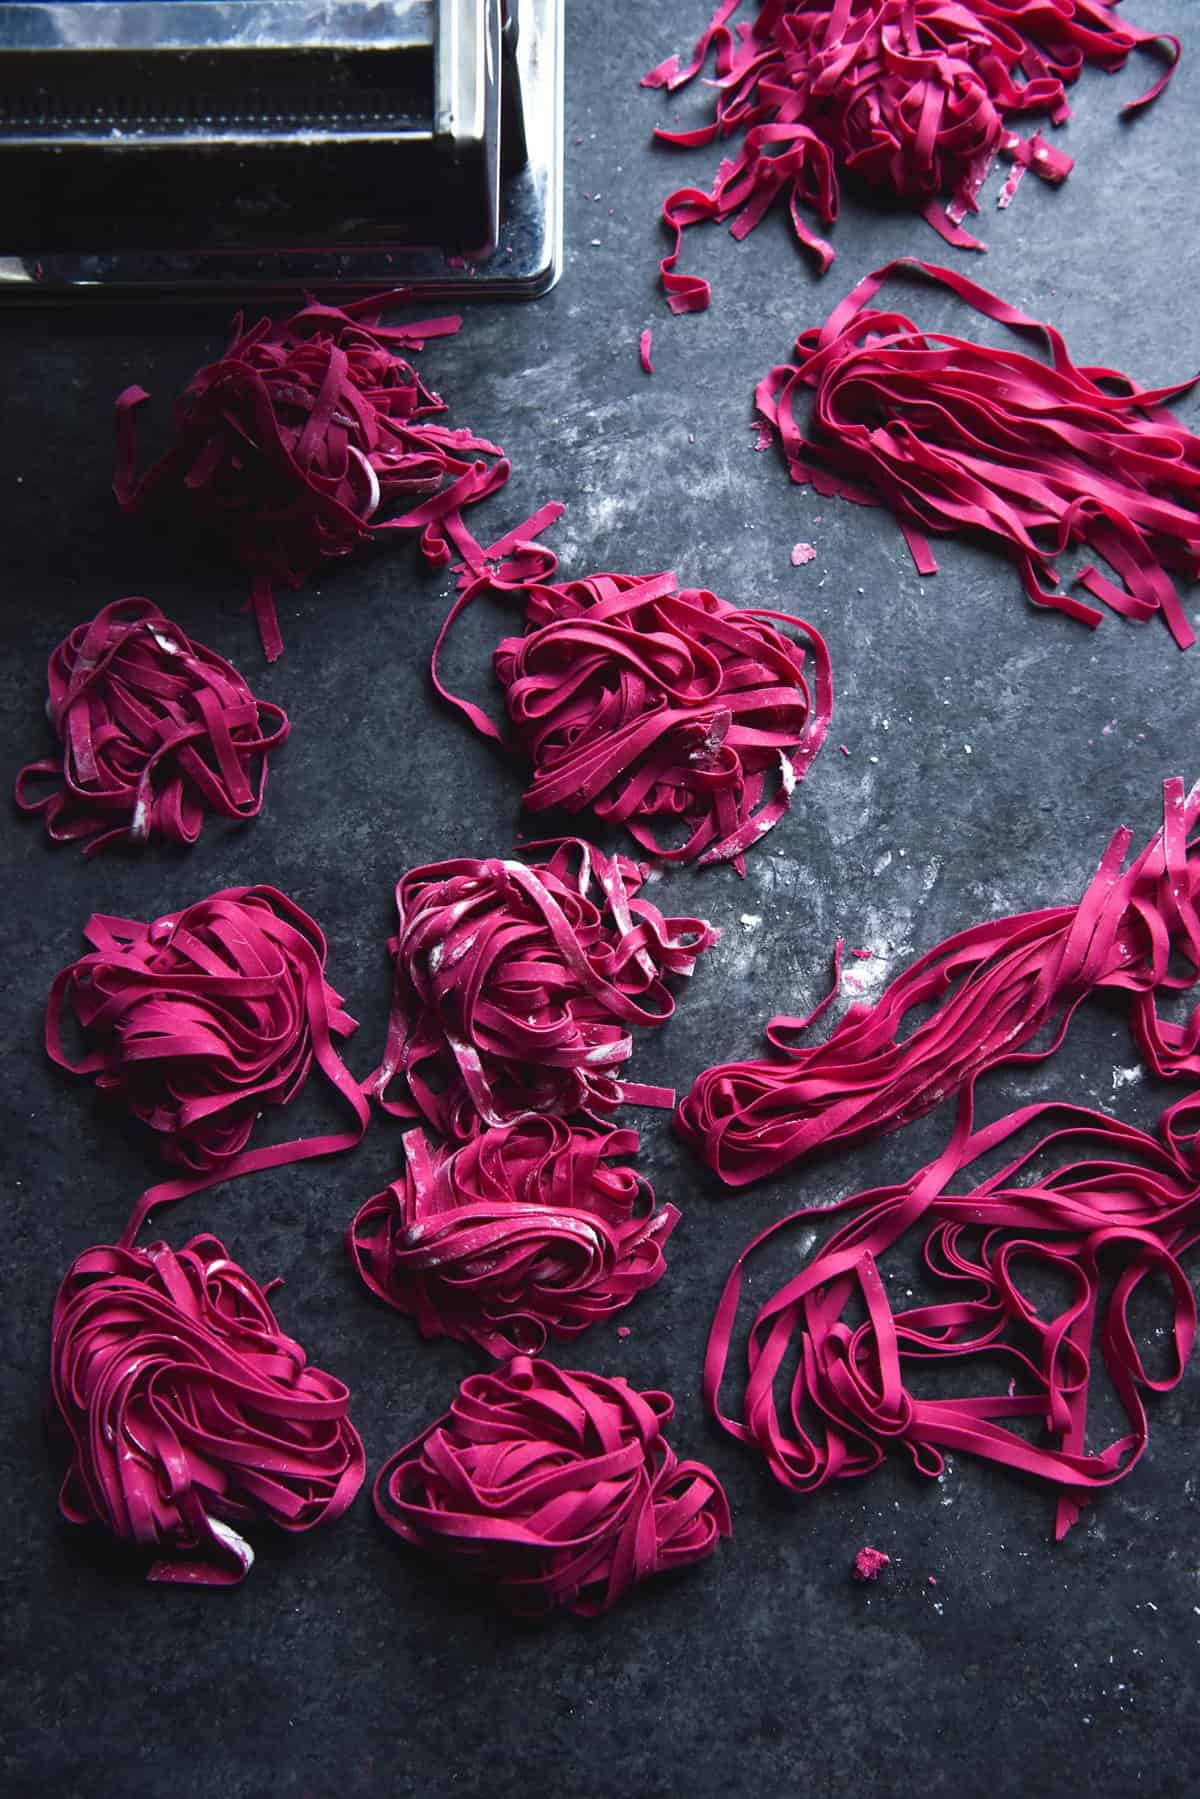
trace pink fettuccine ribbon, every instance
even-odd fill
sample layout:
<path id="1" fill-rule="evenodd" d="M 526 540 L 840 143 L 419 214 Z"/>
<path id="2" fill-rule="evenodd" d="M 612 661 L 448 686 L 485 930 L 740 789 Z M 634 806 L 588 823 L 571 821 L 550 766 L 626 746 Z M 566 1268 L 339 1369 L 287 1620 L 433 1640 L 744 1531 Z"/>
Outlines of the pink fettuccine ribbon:
<path id="1" fill-rule="evenodd" d="M 837 221 L 840 177 L 922 211 L 929 224 L 954 246 L 981 251 L 984 246 L 961 226 L 998 154 L 1010 158 L 1018 174 L 1030 168 L 1048 182 L 1063 182 L 1074 164 L 1036 134 L 1027 141 L 1012 128 L 1014 119 L 1040 113 L 1059 125 L 1071 115 L 1065 92 L 1087 62 L 1112 72 L 1138 47 L 1166 48 L 1170 66 L 1149 90 L 1124 108 L 1135 112 L 1161 94 L 1181 53 L 1178 39 L 1131 26 L 1102 0 L 765 0 L 754 19 L 730 26 L 742 0 L 720 0 L 687 65 L 674 55 L 645 76 L 642 85 L 675 91 L 699 76 L 711 52 L 715 61 L 713 120 L 696 128 L 654 132 L 659 141 L 686 149 L 740 137 L 737 149 L 723 160 L 710 190 L 684 188 L 667 198 L 662 213 L 674 245 L 659 267 L 670 307 L 676 314 L 703 310 L 711 298 L 707 281 L 677 271 L 683 231 L 704 220 L 731 221 L 731 233 L 740 240 L 755 228 L 778 197 L 785 195 L 795 233 L 825 272 L 835 251 L 806 221 L 809 211 L 826 227 Z M 1007 206 L 1016 190 L 1013 180 L 1000 199 Z"/>
<path id="2" fill-rule="evenodd" d="M 518 1615 L 542 1615 L 562 1606 L 585 1618 L 607 1611 L 641 1580 L 707 1558 L 731 1531 L 727 1500 L 713 1471 L 702 1463 L 679 1460 L 662 1433 L 674 1410 L 666 1392 L 637 1392 L 623 1380 L 564 1370 L 547 1361 L 518 1356 L 496 1371 L 466 1377 L 448 1413 L 387 1462 L 375 1482 L 375 1507 L 382 1522 L 407 1544 L 438 1557 L 474 1582 L 486 1582 L 499 1602 Z"/>
<path id="3" fill-rule="evenodd" d="M 779 821 L 825 739 L 833 704 L 832 674 L 825 642 L 812 626 L 785 613 L 732 606 L 707 590 L 680 589 L 673 573 L 643 577 L 601 574 L 563 584 L 529 583 L 523 588 L 525 635 L 503 640 L 494 657 L 513 733 L 534 771 L 523 802 L 530 811 L 592 809 L 598 818 L 623 824 L 642 848 L 667 861 L 732 862 L 744 874 L 744 853 Z M 504 734 L 479 707 L 447 691 L 438 672 L 438 655 L 457 614 L 489 585 L 468 588 L 442 628 L 431 664 L 435 689 L 485 735 L 502 743 Z M 665 823 L 686 831 L 683 842 L 664 847 L 655 828 Z M 778 626 L 797 631 L 804 642 L 795 643 Z"/>
<path id="4" fill-rule="evenodd" d="M 1094 626 L 1103 616 L 1097 608 L 1059 591 L 1054 559 L 1079 542 L 1106 560 L 1117 580 L 1087 564 L 1074 577 L 1095 599 L 1134 621 L 1161 614 L 1181 649 L 1196 640 L 1170 573 L 1200 580 L 1200 439 L 1170 413 L 1165 403 L 1194 385 L 1196 378 L 1150 391 L 1116 370 L 1075 365 L 1060 333 L 948 269 L 906 258 L 869 274 L 820 326 L 797 338 L 796 361 L 773 369 L 756 388 L 756 409 L 779 438 L 792 480 L 860 503 L 886 505 L 899 519 L 919 573 L 937 572 L 925 534 L 980 533 L 1016 560 L 1028 599 Z M 938 332 L 922 332 L 903 314 L 875 311 L 869 304 L 886 280 L 900 272 L 918 274 L 949 289 L 976 311 L 1021 333 L 1034 333 L 1050 351 L 1051 366 L 1017 350 L 1001 350 Z M 806 423 L 796 413 L 811 393 L 811 415 Z"/>
<path id="5" fill-rule="evenodd" d="M 621 1310 L 666 1273 L 663 1249 L 680 1216 L 672 1205 L 655 1209 L 653 1188 L 628 1165 L 611 1165 L 614 1158 L 637 1154 L 638 1135 L 629 1129 L 598 1130 L 544 1118 L 486 1130 L 463 1146 L 433 1149 L 419 1129 L 405 1135 L 405 1173 L 361 1208 L 347 1232 L 348 1248 L 364 1284 L 395 1309 L 416 1319 L 424 1337 L 451 1336 L 497 1357 L 542 1350 L 548 1337 L 572 1338 Z"/>
<path id="6" fill-rule="evenodd" d="M 324 978 L 327 945 L 318 925 L 291 900 L 268 886 L 224 890 L 151 924 L 94 914 L 84 928 L 90 951 L 55 977 L 46 1017 L 46 1052 L 61 1068 L 94 1077 L 98 1089 L 117 1096 L 158 1138 L 163 1156 L 189 1173 L 143 1193 L 120 1240 L 129 1247 L 153 1207 L 187 1197 L 226 1179 L 341 1151 L 359 1142 L 369 1120 L 369 1105 L 333 1043 L 357 1028 Z M 314 1063 L 353 1114 L 353 1126 L 342 1132 L 252 1149 L 246 1145 L 263 1110 L 289 1104 L 303 1086 Z M 69 1008 L 91 1048 L 74 1062 L 62 1044 L 62 1024 Z"/>
<path id="7" fill-rule="evenodd" d="M 177 844 L 195 843 L 207 812 L 242 821 L 257 816 L 262 806 L 269 754 L 287 739 L 290 724 L 282 708 L 256 698 L 238 671 L 208 648 L 191 640 L 148 599 L 133 596 L 108 605 L 89 622 L 79 625 L 53 650 L 48 667 L 48 716 L 62 746 L 61 756 L 28 764 L 17 777 L 15 799 L 22 812 L 44 814 L 47 834 L 56 842 L 88 839 L 87 855 L 115 842 L 144 843 L 155 834 Z M 35 791 L 47 779 L 54 784 L 49 792 Z"/>
<path id="8" fill-rule="evenodd" d="M 52 1422 L 70 1443 L 70 1464 L 59 1496 L 62 1513 L 71 1524 L 98 1524 L 120 1542 L 155 1553 L 149 1580 L 215 1586 L 239 1584 L 253 1563 L 253 1550 L 240 1531 L 261 1521 L 297 1533 L 334 1520 L 347 1509 L 364 1481 L 363 1444 L 348 1417 L 348 1389 L 332 1376 L 307 1364 L 303 1349 L 281 1331 L 263 1291 L 215 1238 L 202 1235 L 177 1252 L 161 1242 L 144 1249 L 103 1245 L 83 1252 L 70 1267 L 55 1301 L 51 1338 Z"/>
<path id="9" fill-rule="evenodd" d="M 1132 834 L 1117 830 L 1079 904 L 999 918 L 964 930 L 931 950 L 893 980 L 874 1006 L 852 1005 L 823 1044 L 796 1048 L 792 1039 L 822 1012 L 834 993 L 807 1019 L 776 1017 L 766 1026 L 772 1057 L 712 1067 L 699 1076 L 676 1114 L 678 1128 L 725 1183 L 736 1188 L 774 1174 L 820 1147 L 898 1128 L 960 1092 L 970 1095 L 980 1075 L 998 1066 L 1034 1063 L 1054 1053 L 1081 1002 L 1099 988 L 1130 994 L 1133 1032 L 1146 1065 L 1161 1076 L 1200 1076 L 1200 1005 L 1183 1024 L 1159 1017 L 1156 994 L 1190 989 L 1200 973 L 1200 842 L 1189 844 L 1189 834 L 1200 816 L 1200 786 L 1185 797 L 1182 781 L 1171 779 L 1164 784 L 1164 827 L 1127 868 L 1123 865 Z"/>
<path id="10" fill-rule="evenodd" d="M 558 842 L 523 846 L 524 855 L 549 852 L 545 862 L 465 858 L 411 870 L 396 886 L 398 933 L 388 946 L 395 964 L 392 1009 L 383 1061 L 364 1085 L 389 1113 L 424 1118 L 446 1137 L 469 1138 L 485 1125 L 504 1126 L 537 1116 L 611 1110 L 621 1103 L 673 1104 L 671 1091 L 618 1080 L 617 1072 L 633 1051 L 630 1027 L 660 1025 L 674 1014 L 670 979 L 691 975 L 698 956 L 716 941 L 719 933 L 701 919 L 666 917 L 639 893 L 648 870 L 622 856 L 608 857 L 579 839 Z M 398 1077 L 404 1085 L 401 1098 L 388 1099 L 388 1089 Z"/>
<path id="11" fill-rule="evenodd" d="M 114 492 L 123 511 L 133 512 L 186 498 L 202 527 L 226 543 L 235 559 L 255 576 L 250 600 L 269 661 L 283 649 L 273 600 L 276 583 L 297 587 L 328 557 L 340 557 L 387 532 L 417 531 L 422 552 L 436 566 L 448 561 L 464 509 L 496 492 L 508 479 L 510 464 L 499 448 L 482 437 L 435 422 L 446 407 L 397 351 L 421 349 L 427 339 L 457 332 L 462 320 L 451 316 L 387 328 L 378 322 L 389 295 L 380 295 L 339 308 L 312 303 L 283 323 L 264 318 L 247 331 L 239 314 L 231 343 L 220 360 L 196 373 L 175 407 L 172 445 L 142 477 L 136 475 L 135 411 L 150 396 L 135 385 L 117 397 Z M 396 516 L 376 518 L 381 509 L 398 504 L 404 509 Z"/>
<path id="12" fill-rule="evenodd" d="M 893 1446 L 903 1448 L 920 1474 L 937 1477 L 946 1452 L 971 1454 L 1047 1481 L 1058 1493 L 1056 1536 L 1064 1536 L 1090 1493 L 1127 1476 L 1149 1440 L 1144 1395 L 1169 1391 L 1182 1378 L 1197 1327 L 1195 1298 L 1179 1258 L 1200 1239 L 1200 1179 L 1195 1158 L 1180 1157 L 1167 1127 L 1165 1144 L 1103 1114 L 1071 1106 L 1033 1105 L 974 1132 L 967 1095 L 948 1151 L 910 1181 L 858 1194 L 830 1208 L 808 1207 L 762 1231 L 737 1258 L 711 1327 L 704 1372 L 705 1401 L 727 1432 L 761 1452 L 777 1481 L 797 1492 L 872 1473 Z M 738 1416 L 728 1414 L 722 1397 L 745 1272 L 758 1247 L 801 1222 L 818 1222 L 836 1216 L 839 1226 L 802 1270 L 757 1306 L 745 1349 L 745 1382 Z M 915 1227 L 927 1230 L 923 1262 L 943 1297 L 894 1311 L 879 1260 Z M 1169 1296 L 1170 1363 L 1165 1373 L 1150 1373 L 1136 1339 L 1130 1308 L 1155 1284 Z M 1127 1428 L 1099 1451 L 1086 1447 L 1089 1391 L 1097 1342 Z M 963 1174 L 991 1152 L 1051 1118 L 1055 1125 L 995 1174 L 973 1182 Z M 921 1397 L 920 1369 L 934 1362 L 964 1368 L 962 1397 Z M 1056 1276 L 1057 1309 L 1026 1289 L 1037 1276 Z"/>

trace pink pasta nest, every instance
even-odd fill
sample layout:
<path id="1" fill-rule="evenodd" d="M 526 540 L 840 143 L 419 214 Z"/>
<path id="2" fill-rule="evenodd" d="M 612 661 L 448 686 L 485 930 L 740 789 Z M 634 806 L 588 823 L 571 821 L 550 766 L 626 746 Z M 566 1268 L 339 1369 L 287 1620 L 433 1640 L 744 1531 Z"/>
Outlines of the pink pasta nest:
<path id="1" fill-rule="evenodd" d="M 525 855 L 549 852 L 546 861 L 460 859 L 411 870 L 396 886 L 398 933 L 389 946 L 394 962 L 393 1000 L 384 1060 L 366 1084 L 389 1112 L 423 1117 L 444 1135 L 466 1139 L 485 1125 L 506 1126 L 538 1115 L 611 1110 L 625 1100 L 669 1105 L 670 1093 L 620 1080 L 617 1073 L 633 1051 L 630 1027 L 660 1025 L 674 1014 L 671 979 L 688 976 L 719 934 L 702 919 L 668 918 L 640 894 L 647 870 L 620 855 L 610 858 L 578 839 L 525 847 Z M 403 1083 L 399 1099 L 387 1098 L 395 1079 Z"/>
<path id="2" fill-rule="evenodd" d="M 120 1099 L 157 1137 L 164 1157 L 187 1171 L 183 1178 L 148 1190 L 133 1212 L 122 1241 L 131 1243 L 151 1207 L 180 1198 L 230 1177 L 348 1148 L 359 1140 L 368 1119 L 368 1104 L 333 1043 L 356 1028 L 325 979 L 326 943 L 318 925 L 290 899 L 269 886 L 224 890 L 149 924 L 95 914 L 84 928 L 90 951 L 56 976 L 47 1006 L 46 1045 L 51 1058 L 69 1072 L 93 1076 L 99 1089 Z M 287 1106 L 302 1088 L 314 1063 L 354 1115 L 348 1131 L 254 1149 L 247 1148 L 257 1118 L 268 1108 Z M 63 1046 L 62 1026 L 69 1008 L 89 1048 L 75 1061 Z"/>
<path id="3" fill-rule="evenodd" d="M 785 613 L 733 606 L 705 589 L 680 589 L 674 573 L 646 577 L 602 574 L 563 584 L 532 582 L 524 589 L 525 633 L 502 641 L 494 658 L 516 744 L 533 769 L 523 801 L 529 810 L 584 811 L 625 827 L 640 846 L 665 861 L 731 862 L 744 873 L 744 853 L 781 820 L 824 740 L 832 710 L 832 679 L 827 648 L 816 628 Z M 480 708 L 447 692 L 438 675 L 435 651 L 434 678 L 439 691 L 485 735 L 503 742 L 503 734 Z M 665 844 L 661 832 L 672 831 L 683 840 Z"/>
<path id="4" fill-rule="evenodd" d="M 540 1615 L 564 1606 L 585 1618 L 606 1611 L 640 1581 L 709 1557 L 731 1530 L 727 1500 L 713 1471 L 702 1463 L 679 1460 L 662 1434 L 674 1411 L 666 1392 L 638 1392 L 621 1379 L 563 1370 L 548 1361 L 516 1356 L 502 1369 L 465 1378 L 448 1414 L 388 1460 L 375 1482 L 375 1507 L 383 1523 L 405 1543 L 436 1557 L 493 1592 L 498 1602 L 517 1614 Z"/>
<path id="5" fill-rule="evenodd" d="M 239 314 L 223 357 L 195 374 L 175 406 L 172 443 L 140 478 L 136 475 L 135 410 L 150 396 L 135 385 L 118 396 L 114 493 L 124 512 L 185 502 L 202 528 L 226 544 L 234 559 L 255 577 L 251 597 L 268 660 L 283 649 L 274 603 L 275 584 L 299 587 L 325 559 L 344 557 L 365 542 L 399 531 L 417 531 L 426 559 L 442 565 L 468 537 L 462 510 L 503 487 L 511 468 L 501 449 L 483 438 L 438 422 L 446 406 L 397 351 L 421 349 L 427 339 L 456 332 L 462 320 L 453 316 L 390 327 L 379 324 L 386 294 L 339 308 L 311 303 L 284 322 L 264 318 L 247 330 Z M 396 503 L 405 509 L 391 517 L 377 516 Z"/>
<path id="6" fill-rule="evenodd" d="M 261 811 L 269 755 L 287 739 L 290 723 L 281 708 L 255 697 L 238 671 L 208 648 L 191 640 L 148 599 L 131 597 L 114 602 L 75 629 L 51 653 L 47 713 L 62 747 L 61 756 L 31 763 L 18 775 L 15 800 L 22 811 L 43 814 L 47 833 L 55 842 L 87 840 L 86 855 L 119 841 L 141 846 L 155 835 L 180 844 L 195 843 L 207 813 L 238 820 L 252 819 Z M 46 780 L 53 783 L 49 792 L 35 791 Z"/>
<path id="7" fill-rule="evenodd" d="M 998 154 L 1011 159 L 1014 171 L 999 202 L 1008 205 L 1020 175 L 1028 168 L 1050 182 L 1062 182 L 1073 168 L 1072 159 L 1035 136 L 1020 137 L 1013 121 L 1040 114 L 1058 125 L 1071 116 L 1066 91 L 1087 61 L 1112 72 L 1138 47 L 1166 46 L 1171 66 L 1126 112 L 1145 106 L 1165 88 L 1181 50 L 1176 38 L 1137 29 L 1101 0 L 765 0 L 752 20 L 730 25 L 742 0 L 720 0 L 688 63 L 673 55 L 644 77 L 643 85 L 675 91 L 700 75 L 711 53 L 715 58 L 714 118 L 698 128 L 654 133 L 664 143 L 686 148 L 737 138 L 709 190 L 684 188 L 668 197 L 662 212 L 675 244 L 660 266 L 671 310 L 693 312 L 709 304 L 708 282 L 677 271 L 682 232 L 699 221 L 730 221 L 734 237 L 746 237 L 780 196 L 786 198 L 796 236 L 827 270 L 835 251 L 805 216 L 812 212 L 825 228 L 836 222 L 842 178 L 922 214 L 949 242 L 964 248 L 985 248 L 961 226 Z"/>
<path id="8" fill-rule="evenodd" d="M 119 1542 L 154 1554 L 149 1580 L 204 1585 L 237 1585 L 253 1565 L 254 1553 L 241 1531 L 260 1522 L 298 1533 L 332 1521 L 347 1509 L 363 1482 L 365 1465 L 362 1443 L 348 1416 L 349 1390 L 333 1376 L 309 1365 L 302 1348 L 281 1331 L 264 1292 L 215 1237 L 200 1235 L 176 1252 L 163 1242 L 141 1249 L 101 1246 L 84 1251 L 69 1269 L 55 1301 L 51 1334 L 52 1424 L 69 1445 L 70 1462 L 60 1495 L 61 1512 L 71 1524 L 96 1524 Z"/>
<path id="9" fill-rule="evenodd" d="M 394 1308 L 416 1319 L 424 1337 L 456 1337 L 498 1357 L 541 1350 L 548 1337 L 571 1338 L 620 1311 L 665 1274 L 664 1247 L 680 1216 L 674 1206 L 655 1207 L 653 1189 L 629 1165 L 613 1165 L 614 1158 L 636 1154 L 639 1139 L 633 1130 L 594 1129 L 544 1117 L 485 1131 L 460 1147 L 432 1149 L 420 1130 L 406 1134 L 404 1174 L 360 1208 L 347 1233 L 350 1253 L 365 1285 Z"/>

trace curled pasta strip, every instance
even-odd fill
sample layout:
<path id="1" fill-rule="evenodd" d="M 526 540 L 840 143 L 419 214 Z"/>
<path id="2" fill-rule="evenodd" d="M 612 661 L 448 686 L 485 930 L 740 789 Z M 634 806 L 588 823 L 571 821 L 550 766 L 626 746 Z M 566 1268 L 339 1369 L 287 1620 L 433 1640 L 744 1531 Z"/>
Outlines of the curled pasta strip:
<path id="1" fill-rule="evenodd" d="M 1169 1127 L 1164 1143 L 1105 1115 L 1072 1106 L 1031 1105 L 973 1133 L 967 1104 L 946 1154 L 907 1182 L 858 1194 L 832 1208 L 809 1208 L 767 1228 L 741 1253 L 727 1281 L 710 1333 L 704 1375 L 705 1399 L 725 1430 L 763 1454 L 777 1481 L 801 1492 L 872 1472 L 893 1448 L 903 1450 L 923 1475 L 939 1475 L 946 1452 L 972 1454 L 1047 1481 L 1058 1493 L 1056 1535 L 1062 1538 L 1090 1494 L 1127 1476 L 1149 1440 L 1145 1395 L 1169 1391 L 1183 1375 L 1195 1334 L 1197 1305 L 1179 1258 L 1200 1238 L 1200 1185 L 1195 1158 L 1181 1158 Z M 723 1395 L 745 1269 L 761 1245 L 798 1223 L 832 1216 L 839 1226 L 805 1267 L 757 1307 L 746 1343 L 744 1388 L 737 1416 L 726 1411 Z M 924 1260 L 940 1296 L 902 1311 L 894 1309 L 880 1263 L 886 1252 L 917 1228 L 925 1231 Z M 1129 1314 L 1136 1295 L 1156 1279 L 1169 1292 L 1172 1360 L 1165 1373 L 1149 1373 Z M 1097 1344 L 1127 1428 L 1098 1452 L 1086 1448 L 1089 1393 Z M 920 1371 L 934 1360 L 963 1370 L 962 1396 L 923 1398 Z M 970 1181 L 971 1165 L 1033 1128 L 1045 1132 L 996 1174 Z M 1038 1274 L 1055 1276 L 1068 1295 L 1054 1307 L 1030 1290 Z"/>

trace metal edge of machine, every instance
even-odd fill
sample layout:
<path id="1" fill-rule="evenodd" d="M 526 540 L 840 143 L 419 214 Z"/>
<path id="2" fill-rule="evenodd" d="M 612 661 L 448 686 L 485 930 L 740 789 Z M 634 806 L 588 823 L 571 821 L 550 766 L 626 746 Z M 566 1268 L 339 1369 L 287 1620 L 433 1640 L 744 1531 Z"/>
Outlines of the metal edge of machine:
<path id="1" fill-rule="evenodd" d="M 430 248 L 270 251 L 132 252 L 0 257 L 0 304 L 127 299 L 206 300 L 218 295 L 250 299 L 290 296 L 307 289 L 346 295 L 393 289 L 404 295 L 453 299 L 536 299 L 557 283 L 562 267 L 564 132 L 564 0 L 521 0 L 516 50 L 528 161 L 504 180 L 496 247 L 482 257 L 453 256 Z"/>

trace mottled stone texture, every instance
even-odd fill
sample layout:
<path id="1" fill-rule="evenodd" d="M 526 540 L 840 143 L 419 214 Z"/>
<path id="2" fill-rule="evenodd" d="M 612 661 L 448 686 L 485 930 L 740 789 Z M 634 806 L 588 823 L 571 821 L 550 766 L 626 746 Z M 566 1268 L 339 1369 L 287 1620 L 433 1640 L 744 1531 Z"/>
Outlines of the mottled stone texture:
<path id="1" fill-rule="evenodd" d="M 194 854 L 84 859 L 13 817 L 1 835 L 6 1025 L 1 1046 L 7 1220 L 0 1372 L 8 1404 L 0 1524 L 10 1559 L 0 1614 L 10 1647 L 3 1754 L 13 1793 L 87 1799 L 320 1799 L 357 1794 L 474 1799 L 719 1799 L 731 1794 L 1185 1795 L 1200 1771 L 1188 1699 L 1200 1643 L 1200 1371 L 1153 1409 L 1153 1446 L 1142 1467 L 1055 1548 L 1046 1495 L 962 1458 L 939 1486 L 920 1483 L 898 1460 L 866 1483 L 794 1501 L 705 1419 L 697 1390 L 703 1341 L 724 1271 L 748 1235 L 795 1204 L 833 1198 L 915 1167 L 944 1140 L 947 1114 L 738 1197 L 725 1197 L 652 1117 L 645 1156 L 662 1195 L 684 1208 L 665 1283 L 567 1356 L 677 1393 L 679 1450 L 711 1457 L 730 1488 L 737 1535 L 716 1560 L 592 1625 L 511 1626 L 408 1560 L 373 1526 L 365 1495 L 341 1525 L 293 1545 L 265 1541 L 240 1593 L 153 1589 L 58 1523 L 41 1429 L 47 1317 L 57 1277 L 80 1248 L 111 1235 L 157 1167 L 147 1144 L 41 1058 L 40 1007 L 52 973 L 76 953 L 86 912 L 160 913 L 227 883 L 276 882 L 328 928 L 331 977 L 363 1024 L 348 1056 L 365 1073 L 382 1043 L 392 883 L 409 862 L 507 849 L 519 828 L 519 776 L 429 699 L 425 658 L 452 584 L 421 572 L 409 548 L 359 557 L 280 605 L 287 653 L 265 672 L 237 574 L 117 518 L 107 490 L 112 395 L 134 378 L 154 390 L 156 424 L 185 375 L 222 343 L 221 310 L 2 316 L 6 397 L 0 456 L 5 558 L 0 770 L 42 751 L 44 658 L 69 625 L 122 593 L 144 592 L 289 709 L 295 726 L 256 826 L 207 830 Z M 672 320 L 656 288 L 659 198 L 714 166 L 715 154 L 673 157 L 647 143 L 677 105 L 635 86 L 641 72 L 699 29 L 709 0 L 569 9 L 567 268 L 558 291 L 532 308 L 479 308 L 457 340 L 431 346 L 421 365 L 464 422 L 504 442 L 517 470 L 507 494 L 484 509 L 498 530 L 552 495 L 569 505 L 557 534 L 566 573 L 669 568 L 728 597 L 803 614 L 829 637 L 838 703 L 828 749 L 742 884 L 729 869 L 666 875 L 671 911 L 705 911 L 727 931 L 669 1028 L 638 1052 L 638 1077 L 684 1085 L 703 1064 L 751 1049 L 770 1010 L 800 1010 L 823 989 L 833 937 L 881 952 L 849 966 L 864 985 L 968 921 L 1076 896 L 1117 820 L 1150 834 L 1165 773 L 1195 774 L 1197 651 L 1181 656 L 1163 628 L 1108 620 L 1097 633 L 1026 606 L 1011 568 L 978 547 L 940 547 L 941 575 L 919 581 L 890 518 L 791 489 L 774 454 L 752 451 L 751 386 L 864 273 L 893 256 L 953 257 L 919 222 L 846 204 L 824 282 L 774 218 L 742 247 L 716 231 L 693 233 L 684 261 L 714 278 L 710 313 Z M 1166 383 L 1200 363 L 1194 300 L 1200 283 L 1200 40 L 1166 100 L 1128 126 L 1116 106 L 1147 83 L 1147 65 L 1082 81 L 1067 142 L 1079 168 L 1061 192 L 1027 180 L 1012 211 L 983 219 L 992 254 L 955 264 L 1066 331 L 1077 357 Z M 277 1309 L 319 1362 L 350 1380 L 372 1468 L 440 1408 L 474 1360 L 461 1345 L 428 1345 L 355 1285 L 340 1246 L 345 1221 L 397 1167 L 399 1128 L 383 1122 L 353 1156 L 243 1182 L 184 1204 L 161 1225 L 175 1240 L 211 1228 L 259 1277 L 286 1276 Z M 1120 1006 L 1090 1006 L 1060 1056 L 1029 1075 L 985 1082 L 987 1115 L 1030 1097 L 1070 1096 L 1152 1122 L 1164 1095 L 1137 1078 Z M 480 610 L 449 661 L 474 690 L 506 617 Z M 1189 0 L 1137 0 L 1136 17 L 1190 34 Z M 878 1585 L 852 1585 L 849 1564 L 865 1542 L 893 1557 Z M 638 366 L 638 335 L 654 326 L 654 377 Z M 953 304 L 931 296 L 921 316 L 951 322 Z M 317 1120 L 315 1096 L 294 1109 L 297 1129 Z M 818 551 L 803 569 L 789 561 L 799 539 Z"/>

